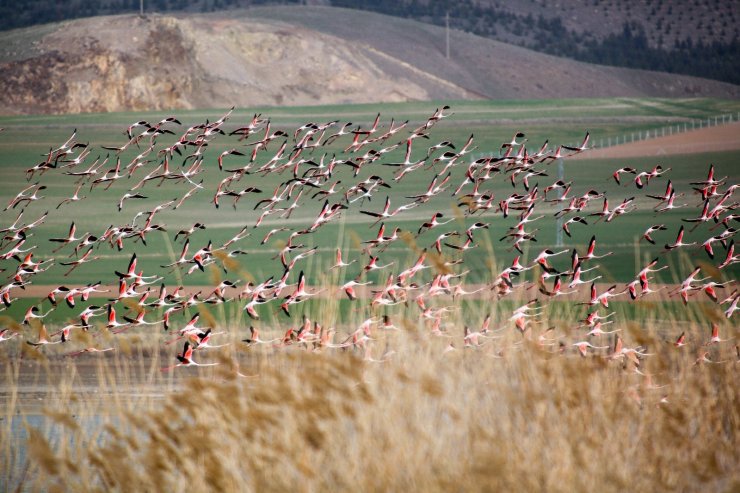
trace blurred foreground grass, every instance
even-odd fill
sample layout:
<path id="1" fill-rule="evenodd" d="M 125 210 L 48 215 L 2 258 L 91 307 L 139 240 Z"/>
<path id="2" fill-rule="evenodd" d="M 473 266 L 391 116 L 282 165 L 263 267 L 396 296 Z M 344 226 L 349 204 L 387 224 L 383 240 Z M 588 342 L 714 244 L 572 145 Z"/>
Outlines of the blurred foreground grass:
<path id="1" fill-rule="evenodd" d="M 654 324 L 614 323 L 627 345 L 640 343 L 649 354 L 637 366 L 627 358 L 609 358 L 610 349 L 597 350 L 581 358 L 571 344 L 579 336 L 545 332 L 551 320 L 536 320 L 523 335 L 506 324 L 480 346 L 465 348 L 462 342 L 462 318 L 452 314 L 440 336 L 432 335 L 425 321 L 396 320 L 400 331 L 373 330 L 372 339 L 353 349 L 316 349 L 309 344 L 246 346 L 235 327 L 226 335 L 227 349 L 197 351 L 194 360 L 221 363 L 218 367 L 159 369 L 176 361 L 160 353 L 161 336 L 153 336 L 148 351 L 120 340 L 118 352 L 67 358 L 30 351 L 6 361 L 0 440 L 4 461 L 0 475 L 4 490 L 85 491 L 484 491 L 736 491 L 740 483 L 740 428 L 735 341 L 704 346 L 709 337 L 706 326 L 692 323 L 687 330 L 688 347 L 676 348 Z M 611 346 L 613 335 L 590 339 L 595 346 Z M 282 335 L 282 330 L 264 328 L 264 339 Z M 697 355 L 706 350 L 709 361 L 696 364 Z M 484 312 L 467 313 L 466 320 L 480 319 Z M 730 326 L 726 335 L 737 337 L 737 329 Z"/>

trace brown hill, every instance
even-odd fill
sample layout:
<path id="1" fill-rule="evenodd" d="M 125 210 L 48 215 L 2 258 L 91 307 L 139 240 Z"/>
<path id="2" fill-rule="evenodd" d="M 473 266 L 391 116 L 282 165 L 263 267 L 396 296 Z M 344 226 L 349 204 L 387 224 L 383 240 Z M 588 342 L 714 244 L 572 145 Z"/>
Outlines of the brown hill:
<path id="1" fill-rule="evenodd" d="M 488 98 L 549 98 L 568 97 L 711 96 L 723 98 L 735 98 L 740 96 L 740 86 L 695 77 L 582 63 L 568 59 L 551 56 L 513 45 L 455 30 L 450 33 L 450 59 L 445 59 L 445 32 L 443 28 L 419 22 L 367 12 L 327 7 L 306 7 L 300 8 L 260 7 L 244 11 L 245 15 L 270 21 L 278 20 L 341 37 L 349 42 L 365 44 L 377 51 L 403 61 L 421 70 L 433 73 Z"/>
<path id="2" fill-rule="evenodd" d="M 457 31 L 451 33 L 451 59 L 444 57 L 444 30 L 431 25 L 364 12 L 324 7 L 285 8 L 271 7 L 204 15 L 138 16 L 130 15 L 90 18 L 0 33 L 0 113 L 51 113 L 264 105 L 296 105 L 441 99 L 585 97 L 598 96 L 709 96 L 731 98 L 740 96 L 739 86 L 697 78 L 585 64 L 553 57 Z"/>

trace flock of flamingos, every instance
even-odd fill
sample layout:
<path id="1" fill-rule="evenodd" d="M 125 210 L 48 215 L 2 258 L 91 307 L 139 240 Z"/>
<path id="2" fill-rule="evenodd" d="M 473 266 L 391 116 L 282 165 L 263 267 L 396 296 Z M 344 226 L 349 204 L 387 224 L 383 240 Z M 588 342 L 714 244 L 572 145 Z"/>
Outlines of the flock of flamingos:
<path id="1" fill-rule="evenodd" d="M 369 127 L 336 121 L 303 124 L 290 133 L 272 128 L 270 120 L 256 114 L 246 126 L 225 128 L 233 113 L 185 129 L 174 116 L 155 123 L 138 120 L 125 130 L 120 147 L 103 147 L 109 155 L 92 160 L 93 147 L 78 140 L 76 131 L 25 172 L 29 184 L 7 203 L 0 256 L 7 279 L 0 291 L 4 307 L 10 307 L 22 291 L 52 268 L 66 275 L 95 261 L 112 264 L 108 284 L 58 285 L 25 313 L 22 322 L 0 330 L 0 342 L 22 337 L 29 345 L 70 344 L 73 355 L 114 350 L 96 336 L 131 331 L 167 330 L 181 349 L 173 367 L 214 365 L 195 362 L 206 348 L 220 347 L 217 328 L 201 326 L 198 313 L 188 320 L 184 311 L 202 304 L 239 303 L 254 323 L 242 343 L 280 348 L 358 350 L 368 361 L 386 361 L 392 350 L 374 360 L 371 348 L 378 332 L 398 330 L 385 307 L 402 304 L 419 317 L 430 336 L 447 337 L 446 351 L 494 347 L 500 331 L 513 330 L 560 353 L 619 360 L 637 367 L 649 354 L 644 346 L 631 347 L 611 325 L 615 322 L 609 299 L 648 299 L 661 289 L 686 303 L 697 297 L 714 302 L 727 319 L 732 319 L 740 298 L 734 278 L 722 283 L 697 267 L 676 287 L 657 286 L 653 274 L 667 268 L 667 257 L 681 250 L 710 259 L 721 273 L 740 261 L 734 246 L 737 201 L 732 198 L 738 185 L 716 175 L 713 165 L 685 190 L 675 190 L 667 168 L 641 170 L 625 167 L 613 171 L 613 179 L 633 196 L 622 199 L 560 179 L 540 189 L 549 164 L 589 150 L 588 133 L 581 145 L 549 148 L 547 141 L 535 153 L 527 148 L 525 134 L 519 133 L 488 156 L 473 160 L 474 137 L 465 142 L 431 141 L 430 129 L 452 114 L 447 106 L 435 110 L 419 127 L 410 130 L 408 121 L 382 123 L 380 113 Z M 536 240 L 536 222 L 559 217 L 565 234 L 601 221 L 615 224 L 640 207 L 654 210 L 657 224 L 646 224 L 642 242 L 665 244 L 664 253 L 638 270 L 626 285 L 596 285 L 595 260 L 611 254 L 598 247 L 595 235 L 583 251 L 541 249 L 531 262 L 521 263 L 522 246 Z M 160 267 L 186 277 L 213 264 L 229 273 L 230 261 L 242 255 L 246 237 L 258 238 L 260 247 L 274 252 L 277 275 L 258 282 L 222 281 L 207 295 L 186 293 L 182 287 L 165 286 L 159 273 L 139 269 L 131 243 L 145 245 L 150 232 L 164 232 L 183 245 L 179 258 Z M 319 252 L 303 242 L 352 209 L 362 214 L 374 232 L 354 258 L 337 248 L 333 268 L 344 282 L 335 288 L 314 288 L 302 269 L 306 258 Z M 94 195 L 118 193 L 121 182 L 132 185 L 123 195 L 110 198 L 128 221 L 94 233 L 79 234 L 72 220 L 67 237 L 49 239 L 67 259 L 36 257 L 34 237 L 50 213 L 63 215 L 66 206 Z M 200 197 L 204 207 L 243 207 L 250 222 L 221 246 L 206 240 L 209 226 L 202 221 L 175 232 L 156 220 L 159 213 Z M 541 293 L 513 310 L 505 326 L 494 329 L 489 316 L 479 328 L 457 327 L 446 320 L 457 299 L 474 294 L 483 299 L 501 299 L 525 287 Z M 295 315 L 295 306 L 329 289 L 357 304 L 367 303 L 372 316 L 356 327 L 331 328 Z M 476 248 L 481 230 L 490 230 L 510 216 L 511 227 L 497 226 L 511 255 L 508 266 L 484 284 L 466 284 L 465 251 Z M 548 301 L 565 295 L 587 307 L 587 315 L 577 323 L 576 337 L 562 335 L 538 321 Z M 698 363 L 721 363 L 710 358 L 709 345 L 727 343 L 720 335 L 721 325 L 714 323 L 703 341 L 676 332 L 670 341 L 678 351 L 696 351 Z M 290 330 L 274 339 L 262 339 L 258 327 L 263 304 L 282 311 L 292 322 Z M 380 259 L 390 243 L 406 244 L 411 239 L 428 242 L 410 266 Z M 178 196 L 146 211 L 129 212 L 137 201 L 149 197 L 162 184 L 172 188 Z M 63 303 L 76 310 L 71 322 L 50 334 L 42 320 Z M 70 195 L 57 203 L 43 197 L 49 181 L 69 184 Z M 405 196 L 390 190 L 413 174 L 429 185 Z M 465 227 L 446 210 L 431 209 L 431 205 L 448 201 L 451 194 L 465 213 Z M 662 212 L 684 209 L 681 228 L 674 232 L 659 222 Z M 413 220 L 423 210 L 431 211 L 410 232 L 386 225 L 398 219 Z M 487 187 L 495 180 L 511 181 L 513 193 L 497 198 Z M 119 253 L 127 267 L 95 255 L 105 248 Z M 310 210 L 319 212 L 303 223 L 288 220 L 297 209 Z M 37 202 L 50 211 L 29 219 L 23 209 Z M 276 188 L 267 192 L 260 182 L 268 175 L 284 177 Z M 200 175 L 208 167 L 221 180 L 208 186 Z M 394 162 L 386 153 L 405 149 L 404 161 Z M 99 305 L 86 305 L 90 297 L 107 300 Z M 222 152 L 209 150 L 218 145 L 231 148 Z M 700 230 L 688 241 L 689 228 Z M 117 293 L 105 286 L 118 285 Z"/>

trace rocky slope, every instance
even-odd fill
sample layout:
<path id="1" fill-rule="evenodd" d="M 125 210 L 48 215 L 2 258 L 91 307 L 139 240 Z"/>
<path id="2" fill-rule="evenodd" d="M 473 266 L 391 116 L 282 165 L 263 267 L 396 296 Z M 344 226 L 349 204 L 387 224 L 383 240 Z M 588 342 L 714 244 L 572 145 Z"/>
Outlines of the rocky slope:
<path id="1" fill-rule="evenodd" d="M 363 12 L 360 24 L 355 11 L 333 8 L 307 7 L 303 9 L 264 8 L 205 15 L 128 15 L 90 18 L 0 33 L 0 114 L 61 113 L 264 105 L 300 105 L 446 99 L 617 96 L 693 96 L 739 97 L 739 86 L 693 78 L 582 64 L 540 54 L 528 50 L 458 32 L 452 33 L 452 59 L 445 59 L 440 28 L 410 21 Z"/>

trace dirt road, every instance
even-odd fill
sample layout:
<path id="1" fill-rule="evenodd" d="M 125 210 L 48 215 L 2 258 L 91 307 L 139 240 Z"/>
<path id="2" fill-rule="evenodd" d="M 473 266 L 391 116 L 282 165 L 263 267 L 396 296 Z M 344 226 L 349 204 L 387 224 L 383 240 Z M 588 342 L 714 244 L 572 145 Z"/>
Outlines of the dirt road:
<path id="1" fill-rule="evenodd" d="M 734 123 L 680 133 L 601 149 L 595 149 L 576 156 L 571 159 L 613 159 L 635 157 L 673 155 L 678 154 L 687 154 L 736 150 L 740 149 L 740 122 Z"/>

